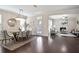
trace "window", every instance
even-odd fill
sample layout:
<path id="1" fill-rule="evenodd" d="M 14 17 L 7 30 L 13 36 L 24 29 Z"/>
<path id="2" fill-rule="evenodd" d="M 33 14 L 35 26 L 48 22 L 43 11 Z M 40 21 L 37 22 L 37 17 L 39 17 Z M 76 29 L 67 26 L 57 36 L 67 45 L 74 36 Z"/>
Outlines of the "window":
<path id="1" fill-rule="evenodd" d="M 40 21 L 39 19 L 39 25 L 43 24 L 42 23 L 41 19 Z"/>
<path id="2" fill-rule="evenodd" d="M 42 16 L 40 16 L 36 18 L 37 20 L 37 33 L 40 34 L 42 33 Z"/>
<path id="3" fill-rule="evenodd" d="M 40 17 L 37 17 L 38 24 L 41 25 L 42 23 L 42 16 L 38 16 Z"/>
<path id="4" fill-rule="evenodd" d="M 42 19 L 42 16 L 38 16 L 37 19 L 38 20 Z"/>
<path id="5" fill-rule="evenodd" d="M 25 19 L 21 18 L 17 18 L 17 20 L 20 20 L 20 29 L 23 31 L 25 31 Z"/>

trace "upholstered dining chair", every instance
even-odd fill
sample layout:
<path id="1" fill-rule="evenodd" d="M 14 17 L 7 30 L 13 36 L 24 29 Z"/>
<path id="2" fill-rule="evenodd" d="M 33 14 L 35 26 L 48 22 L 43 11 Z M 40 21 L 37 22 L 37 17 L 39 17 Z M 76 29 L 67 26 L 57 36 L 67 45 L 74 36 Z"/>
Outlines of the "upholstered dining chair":
<path id="1" fill-rule="evenodd" d="M 26 33 L 26 37 L 29 39 L 31 36 L 31 31 L 28 30 Z"/>
<path id="2" fill-rule="evenodd" d="M 18 36 L 18 40 L 22 40 L 26 39 L 26 32 L 24 31 L 19 31 Z"/>
<path id="3" fill-rule="evenodd" d="M 23 40 L 27 40 L 30 36 L 30 31 L 20 31 L 18 37 L 18 39 Z"/>
<path id="4" fill-rule="evenodd" d="M 18 40 L 22 40 L 23 39 L 22 36 L 22 31 L 19 31 L 17 36 Z"/>
<path id="5" fill-rule="evenodd" d="M 0 46 L 2 44 L 4 40 L 4 36 L 2 30 L 0 33 Z"/>
<path id="6" fill-rule="evenodd" d="M 6 44 L 10 42 L 11 41 L 9 40 L 14 40 L 14 38 L 10 33 L 10 36 L 7 32 L 7 30 L 4 30 L 3 32 L 3 36 L 2 45 L 4 41 L 5 43 L 3 44 L 7 45 Z M 9 42 L 7 42 L 8 40 Z"/>
<path id="7" fill-rule="evenodd" d="M 23 31 L 22 34 L 22 36 L 23 40 L 27 39 L 26 32 L 27 31 Z"/>

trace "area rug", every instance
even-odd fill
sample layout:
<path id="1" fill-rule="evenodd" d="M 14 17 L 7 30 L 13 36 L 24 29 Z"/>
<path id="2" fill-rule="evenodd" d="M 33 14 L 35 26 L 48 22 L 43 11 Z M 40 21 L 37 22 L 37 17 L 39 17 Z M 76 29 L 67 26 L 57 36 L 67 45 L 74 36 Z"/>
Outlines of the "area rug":
<path id="1" fill-rule="evenodd" d="M 76 37 L 76 36 L 70 33 L 64 34 L 58 33 L 57 35 L 61 37 L 61 36 L 70 37 Z"/>
<path id="2" fill-rule="evenodd" d="M 26 44 L 32 41 L 34 39 L 28 39 L 30 40 L 26 40 L 14 43 L 9 43 L 5 45 L 6 44 L 2 44 L 1 46 L 11 51 L 17 50 L 16 49 L 21 47 Z"/>

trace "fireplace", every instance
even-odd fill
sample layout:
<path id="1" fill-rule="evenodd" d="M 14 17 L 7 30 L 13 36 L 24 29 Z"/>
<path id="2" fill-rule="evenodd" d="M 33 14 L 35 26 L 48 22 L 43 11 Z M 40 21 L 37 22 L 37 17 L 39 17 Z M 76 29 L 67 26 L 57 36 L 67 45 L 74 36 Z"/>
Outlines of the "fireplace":
<path id="1" fill-rule="evenodd" d="M 66 27 L 60 27 L 60 32 L 62 33 L 66 33 Z"/>

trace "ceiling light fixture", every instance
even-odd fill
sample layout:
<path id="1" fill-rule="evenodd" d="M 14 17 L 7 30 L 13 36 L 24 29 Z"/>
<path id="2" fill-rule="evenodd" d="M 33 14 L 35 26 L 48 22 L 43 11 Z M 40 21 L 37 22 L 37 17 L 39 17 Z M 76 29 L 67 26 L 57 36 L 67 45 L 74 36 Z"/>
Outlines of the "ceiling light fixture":
<path id="1" fill-rule="evenodd" d="M 19 9 L 18 16 L 20 19 L 22 17 L 23 9 Z"/>

